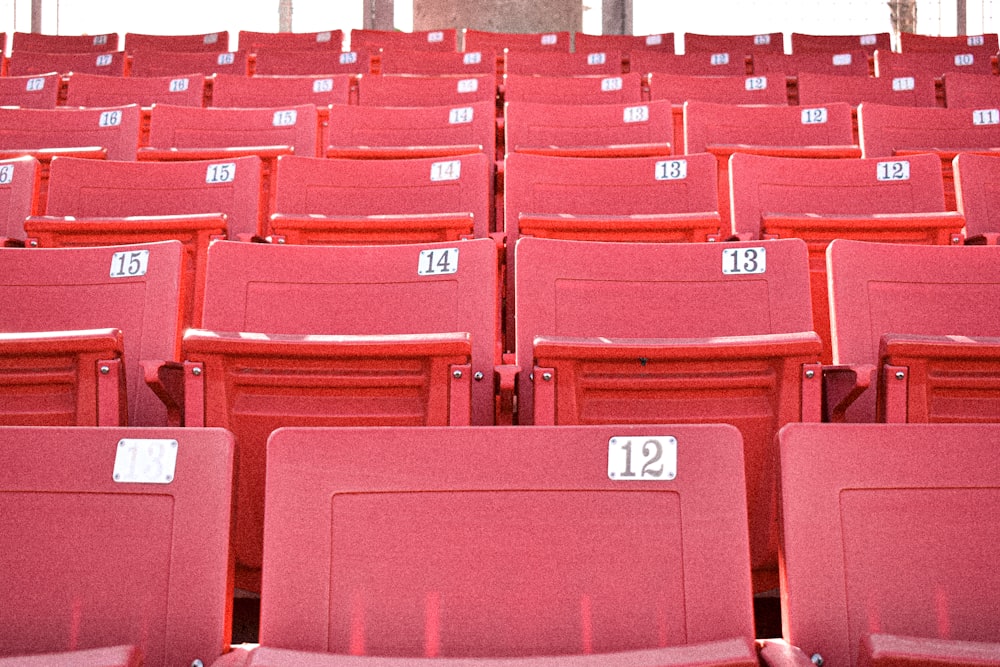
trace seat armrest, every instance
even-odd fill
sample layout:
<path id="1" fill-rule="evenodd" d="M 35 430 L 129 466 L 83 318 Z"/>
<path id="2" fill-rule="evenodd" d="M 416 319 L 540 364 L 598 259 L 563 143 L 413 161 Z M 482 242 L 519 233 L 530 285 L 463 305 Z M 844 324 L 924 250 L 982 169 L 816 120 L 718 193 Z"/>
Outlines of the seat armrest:
<path id="1" fill-rule="evenodd" d="M 864 637 L 861 643 L 857 667 L 924 667 L 936 665 L 952 667 L 983 667 L 1000 663 L 1000 643 L 967 641 L 932 638 L 922 638 L 885 634 L 871 634 Z"/>
<path id="2" fill-rule="evenodd" d="M 185 364 L 180 362 L 153 360 L 143 360 L 139 362 L 143 370 L 145 382 L 161 401 L 167 409 L 167 420 L 168 426 L 175 427 L 184 425 L 185 383 Z"/>
<path id="3" fill-rule="evenodd" d="M 823 367 L 823 422 L 846 422 L 846 412 L 856 399 L 873 385 L 874 376 L 876 369 L 874 365 L 835 365 Z"/>
<path id="4" fill-rule="evenodd" d="M 756 644 L 762 667 L 817 667 L 810 658 L 799 648 L 780 639 L 757 640 Z"/>

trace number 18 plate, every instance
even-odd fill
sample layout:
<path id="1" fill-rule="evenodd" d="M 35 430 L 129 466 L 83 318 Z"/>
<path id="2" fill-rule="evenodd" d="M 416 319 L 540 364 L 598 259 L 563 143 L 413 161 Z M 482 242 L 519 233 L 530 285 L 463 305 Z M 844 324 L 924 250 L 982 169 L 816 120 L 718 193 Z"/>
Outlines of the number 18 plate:
<path id="1" fill-rule="evenodd" d="M 677 475 L 677 439 L 672 436 L 616 436 L 609 439 L 608 454 L 608 477 L 616 481 L 672 481 Z"/>

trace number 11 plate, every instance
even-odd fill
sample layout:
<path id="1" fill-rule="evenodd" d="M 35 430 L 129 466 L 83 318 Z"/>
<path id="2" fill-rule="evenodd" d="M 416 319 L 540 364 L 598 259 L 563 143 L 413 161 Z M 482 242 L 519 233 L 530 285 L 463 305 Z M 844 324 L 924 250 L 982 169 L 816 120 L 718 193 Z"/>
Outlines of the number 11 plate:
<path id="1" fill-rule="evenodd" d="M 675 479 L 677 474 L 677 439 L 672 436 L 616 436 L 609 439 L 608 454 L 608 476 L 612 481 L 667 481 Z"/>

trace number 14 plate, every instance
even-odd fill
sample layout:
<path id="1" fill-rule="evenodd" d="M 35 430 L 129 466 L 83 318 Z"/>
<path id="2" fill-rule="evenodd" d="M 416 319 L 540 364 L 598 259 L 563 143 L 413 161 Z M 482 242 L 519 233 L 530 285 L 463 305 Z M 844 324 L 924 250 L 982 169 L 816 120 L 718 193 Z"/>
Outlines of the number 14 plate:
<path id="1" fill-rule="evenodd" d="M 671 481 L 677 476 L 677 439 L 672 436 L 616 436 L 609 439 L 608 454 L 608 477 L 616 481 Z"/>

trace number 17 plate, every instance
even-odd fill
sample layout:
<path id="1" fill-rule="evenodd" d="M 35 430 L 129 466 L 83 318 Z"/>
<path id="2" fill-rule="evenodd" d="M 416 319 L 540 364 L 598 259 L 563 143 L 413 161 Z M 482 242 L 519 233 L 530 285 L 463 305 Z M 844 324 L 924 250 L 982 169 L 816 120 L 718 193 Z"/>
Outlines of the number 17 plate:
<path id="1" fill-rule="evenodd" d="M 672 436 L 616 436 L 609 439 L 608 454 L 608 477 L 616 481 L 667 481 L 675 479 L 677 474 L 677 439 Z"/>

